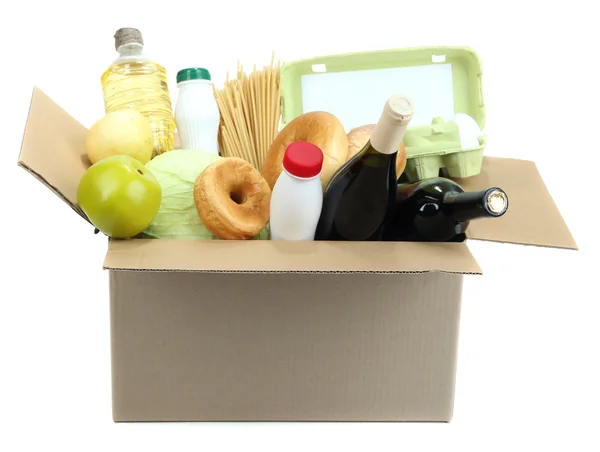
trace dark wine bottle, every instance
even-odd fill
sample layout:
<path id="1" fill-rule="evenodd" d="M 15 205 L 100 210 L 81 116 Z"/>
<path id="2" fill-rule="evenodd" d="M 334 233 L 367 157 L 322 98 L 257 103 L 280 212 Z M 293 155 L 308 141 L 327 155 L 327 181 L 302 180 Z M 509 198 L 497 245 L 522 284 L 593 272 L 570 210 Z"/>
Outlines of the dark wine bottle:
<path id="1" fill-rule="evenodd" d="M 496 218 L 502 216 L 508 208 L 508 196 L 502 189 L 495 187 L 466 193 L 461 186 L 452 180 L 440 177 L 425 179 L 416 183 L 398 184 L 397 189 L 397 202 L 394 217 L 384 236 L 385 241 L 443 241 L 447 242 L 464 241 L 465 233 L 472 220 L 488 218 Z"/>
<path id="2" fill-rule="evenodd" d="M 391 221 L 396 204 L 396 196 L 397 178 L 395 169 L 397 153 L 414 111 L 413 103 L 407 96 L 395 95 L 390 97 L 384 107 L 383 112 L 371 135 L 370 139 L 360 152 L 343 165 L 332 177 L 325 190 L 321 215 L 316 229 L 315 240 L 373 241 L 382 239 L 386 227 Z"/>

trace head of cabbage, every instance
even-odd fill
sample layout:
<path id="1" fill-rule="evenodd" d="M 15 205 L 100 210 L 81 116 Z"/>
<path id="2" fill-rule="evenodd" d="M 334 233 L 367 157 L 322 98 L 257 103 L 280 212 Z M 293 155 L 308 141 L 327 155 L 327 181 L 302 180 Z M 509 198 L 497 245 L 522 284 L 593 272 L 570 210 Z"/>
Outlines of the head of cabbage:
<path id="1" fill-rule="evenodd" d="M 195 150 L 177 149 L 158 155 L 146 164 L 146 168 L 153 174 L 161 186 L 162 194 L 161 204 L 158 213 L 152 222 L 144 232 L 148 236 L 156 238 L 169 238 L 211 240 L 218 239 L 203 224 L 196 210 L 193 192 L 195 182 L 205 168 L 222 157 L 206 152 Z M 264 240 L 268 239 L 268 225 L 253 239 Z"/>

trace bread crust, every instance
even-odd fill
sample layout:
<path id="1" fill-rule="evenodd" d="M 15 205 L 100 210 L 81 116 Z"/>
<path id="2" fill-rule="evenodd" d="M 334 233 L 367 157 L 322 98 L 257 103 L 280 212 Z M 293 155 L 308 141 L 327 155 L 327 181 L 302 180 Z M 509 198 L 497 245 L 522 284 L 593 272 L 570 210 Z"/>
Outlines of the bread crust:
<path id="1" fill-rule="evenodd" d="M 348 159 L 348 139 L 344 128 L 338 118 L 332 114 L 321 111 L 303 113 L 286 125 L 279 133 L 270 147 L 261 171 L 262 175 L 272 189 L 282 171 L 282 164 L 285 150 L 291 143 L 299 141 L 309 142 L 319 147 L 323 153 L 324 158 L 322 171 L 320 177 L 323 189 L 324 190 L 332 176 Z"/>

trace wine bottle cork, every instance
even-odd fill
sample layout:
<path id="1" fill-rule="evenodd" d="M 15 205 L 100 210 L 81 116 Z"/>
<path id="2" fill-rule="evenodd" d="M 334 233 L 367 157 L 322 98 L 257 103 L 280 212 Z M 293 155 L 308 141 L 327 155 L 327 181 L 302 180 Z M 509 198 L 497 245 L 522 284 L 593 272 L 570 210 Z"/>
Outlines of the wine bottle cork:
<path id="1" fill-rule="evenodd" d="M 143 40 L 141 32 L 135 28 L 121 28 L 116 31 L 114 36 L 115 42 L 115 47 L 117 50 L 123 45 L 131 43 L 138 43 L 143 45 Z"/>
<path id="2" fill-rule="evenodd" d="M 385 105 L 381 116 L 372 133 L 370 140 L 372 145 L 379 153 L 386 154 L 392 154 L 398 151 L 409 124 L 414 114 L 414 103 L 407 95 L 393 95 L 388 100 Z"/>
<path id="3" fill-rule="evenodd" d="M 508 207 L 508 198 L 505 192 L 498 188 L 492 188 L 486 192 L 485 200 L 486 202 L 487 208 L 491 214 L 495 216 L 499 216 L 503 215 L 506 211 Z"/>

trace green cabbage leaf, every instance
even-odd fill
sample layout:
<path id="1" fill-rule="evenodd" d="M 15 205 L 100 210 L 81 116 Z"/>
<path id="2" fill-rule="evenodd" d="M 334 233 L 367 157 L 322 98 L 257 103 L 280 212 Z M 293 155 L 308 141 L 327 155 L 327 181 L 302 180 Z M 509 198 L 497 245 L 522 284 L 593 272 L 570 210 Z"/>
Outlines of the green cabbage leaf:
<path id="1" fill-rule="evenodd" d="M 196 150 L 176 149 L 157 156 L 147 163 L 146 167 L 155 177 L 161 186 L 162 194 L 161 204 L 158 213 L 152 222 L 144 232 L 145 235 L 155 238 L 210 240 L 218 239 L 203 224 L 197 212 L 193 194 L 195 182 L 202 172 L 212 163 L 222 158 L 211 153 Z M 261 240 L 268 240 L 268 226 L 254 238 Z"/>

